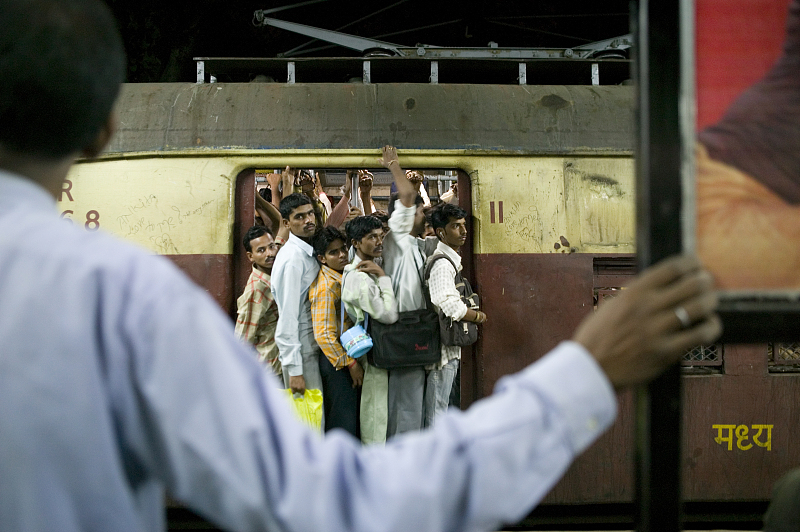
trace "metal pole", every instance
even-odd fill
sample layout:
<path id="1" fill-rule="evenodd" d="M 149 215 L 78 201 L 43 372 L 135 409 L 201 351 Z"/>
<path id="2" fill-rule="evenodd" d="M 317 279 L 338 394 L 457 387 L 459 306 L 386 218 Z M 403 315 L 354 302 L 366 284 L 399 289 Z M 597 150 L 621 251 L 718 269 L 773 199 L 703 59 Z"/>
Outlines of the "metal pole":
<path id="1" fill-rule="evenodd" d="M 640 267 L 644 268 L 664 258 L 682 252 L 681 216 L 682 208 L 682 156 L 686 140 L 683 135 L 681 120 L 682 72 L 681 67 L 681 2 L 639 0 L 632 17 L 638 44 L 635 50 L 638 86 L 638 114 L 639 130 L 637 160 L 637 248 Z M 677 532 L 681 530 L 681 369 L 677 364 L 648 386 L 637 390 L 636 402 L 637 500 L 638 504 L 637 529 L 643 532 Z"/>

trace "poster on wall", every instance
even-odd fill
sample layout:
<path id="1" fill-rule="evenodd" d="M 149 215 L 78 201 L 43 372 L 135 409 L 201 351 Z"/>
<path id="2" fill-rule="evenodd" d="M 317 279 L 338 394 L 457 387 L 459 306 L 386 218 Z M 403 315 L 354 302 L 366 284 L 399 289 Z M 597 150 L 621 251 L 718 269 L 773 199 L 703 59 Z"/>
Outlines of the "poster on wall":
<path id="1" fill-rule="evenodd" d="M 800 165 L 800 0 L 695 0 L 695 119 L 694 176 L 693 190 L 684 190 L 684 198 L 693 197 L 694 227 L 684 227 L 687 239 L 714 276 L 720 291 L 728 341 L 760 341 L 776 339 L 800 339 Z"/>

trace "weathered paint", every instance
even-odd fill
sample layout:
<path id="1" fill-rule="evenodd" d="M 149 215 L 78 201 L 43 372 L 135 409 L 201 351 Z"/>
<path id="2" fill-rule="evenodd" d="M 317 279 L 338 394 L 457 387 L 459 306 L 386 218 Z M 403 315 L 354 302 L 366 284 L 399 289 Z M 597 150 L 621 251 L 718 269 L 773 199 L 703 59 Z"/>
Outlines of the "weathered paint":
<path id="1" fill-rule="evenodd" d="M 105 160 L 73 166 L 59 200 L 59 208 L 63 215 L 89 230 L 100 228 L 159 254 L 177 255 L 190 254 L 225 254 L 231 252 L 231 227 L 234 207 L 231 192 L 230 162 L 220 158 L 145 158 Z"/>
<path id="2" fill-rule="evenodd" d="M 631 86 L 571 86 L 432 84 L 284 84 L 280 83 L 224 84 L 177 84 L 129 84 L 124 87 L 119 102 L 120 128 L 108 149 L 109 153 L 126 153 L 138 151 L 166 151 L 207 148 L 322 149 L 371 149 L 390 143 L 401 149 L 486 150 L 495 152 L 553 154 L 630 152 L 633 148 L 634 94 Z"/>
<path id="3" fill-rule="evenodd" d="M 474 223 L 473 249 L 479 253 L 613 253 L 634 251 L 634 191 L 633 164 L 630 157 L 544 157 L 486 154 L 476 155 L 463 151 L 401 150 L 401 165 L 408 167 L 459 169 L 471 177 Z M 100 227 L 158 253 L 176 255 L 184 254 L 231 253 L 235 179 L 240 172 L 255 167 L 279 168 L 288 165 L 310 168 L 375 167 L 379 150 L 315 150 L 312 154 L 304 150 L 228 150 L 224 152 L 173 152 L 150 158 L 134 155 L 119 157 L 110 156 L 75 166 L 69 176 L 70 190 L 61 197 L 61 209 L 74 211 L 69 215 L 81 223 L 85 213 L 94 210 L 99 213 Z"/>

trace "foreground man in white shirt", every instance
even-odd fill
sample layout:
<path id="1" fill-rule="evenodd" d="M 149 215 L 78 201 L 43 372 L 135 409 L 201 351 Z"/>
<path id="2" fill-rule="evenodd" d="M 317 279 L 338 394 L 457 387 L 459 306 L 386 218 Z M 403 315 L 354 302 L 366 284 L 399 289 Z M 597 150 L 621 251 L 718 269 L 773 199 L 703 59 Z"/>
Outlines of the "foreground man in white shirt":
<path id="1" fill-rule="evenodd" d="M 495 394 L 467 411 L 442 415 L 434 430 L 400 437 L 379 448 L 362 448 L 352 436 L 336 430 L 323 438 L 298 422 L 247 346 L 235 340 L 232 324 L 203 290 L 193 285 L 170 263 L 100 233 L 88 233 L 60 221 L 53 202 L 75 157 L 97 155 L 115 129 L 110 111 L 124 73 L 124 54 L 107 8 L 97 0 L 0 0 L 0 253 L 0 488 L 0 522 L 4 529 L 19 531 L 163 530 L 163 489 L 223 528 L 233 530 L 425 530 L 492 530 L 527 515 L 572 462 L 615 419 L 615 388 L 645 382 L 679 359 L 684 348 L 713 341 L 720 331 L 711 279 L 692 258 L 673 259 L 653 268 L 582 324 L 573 338 L 524 371 L 499 381 Z M 682 328 L 674 310 L 692 319 L 690 327 Z"/>

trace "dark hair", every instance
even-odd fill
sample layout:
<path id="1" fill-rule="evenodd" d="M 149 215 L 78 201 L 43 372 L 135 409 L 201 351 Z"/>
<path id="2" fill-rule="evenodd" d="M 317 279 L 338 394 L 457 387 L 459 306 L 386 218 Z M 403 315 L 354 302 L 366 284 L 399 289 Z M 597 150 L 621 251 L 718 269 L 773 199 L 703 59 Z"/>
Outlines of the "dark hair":
<path id="1" fill-rule="evenodd" d="M 3 0 L 0 15 L 0 126 L 0 144 L 22 155 L 58 159 L 81 150 L 91 145 L 107 121 L 125 75 L 125 52 L 114 18 L 105 3 L 97 0 Z"/>
<path id="2" fill-rule="evenodd" d="M 361 241 L 367 234 L 376 229 L 383 229 L 381 222 L 376 218 L 370 215 L 363 215 L 355 218 L 346 224 L 346 231 L 349 242 L 347 243 L 351 243 L 354 241 Z"/>
<path id="3" fill-rule="evenodd" d="M 336 240 L 342 240 L 343 243 L 347 244 L 347 238 L 343 233 L 334 227 L 326 226 L 319 231 L 312 237 L 311 242 L 314 250 L 315 256 L 324 256 L 325 253 L 329 245 Z"/>
<path id="4" fill-rule="evenodd" d="M 252 252 L 251 244 L 250 244 L 252 240 L 256 239 L 268 234 L 274 238 L 273 232 L 268 228 L 264 226 L 260 226 L 256 225 L 248 229 L 242 240 L 244 247 L 247 252 Z"/>
<path id="5" fill-rule="evenodd" d="M 390 217 L 395 208 L 395 204 L 399 197 L 399 193 L 396 192 L 391 194 L 388 206 L 388 214 Z M 424 200 L 421 195 L 417 194 L 415 198 L 415 205 L 419 206 L 424 204 Z"/>
<path id="6" fill-rule="evenodd" d="M 263 187 L 265 188 L 261 188 L 258 192 L 259 194 L 265 201 L 270 202 L 272 201 L 272 192 L 270 188 L 268 187 Z"/>
<path id="7" fill-rule="evenodd" d="M 305 195 L 300 193 L 293 193 L 283 198 L 280 203 L 280 208 L 279 208 L 282 218 L 287 220 L 290 218 L 292 211 L 303 205 L 312 205 L 312 200 Z"/>
<path id="8" fill-rule="evenodd" d="M 370 215 L 381 221 L 382 224 L 388 224 L 389 219 L 389 215 L 386 211 L 380 210 L 376 210 Z"/>
<path id="9" fill-rule="evenodd" d="M 455 205 L 447 203 L 440 203 L 430 210 L 430 222 L 434 230 L 445 227 L 451 220 L 465 219 L 467 216 L 467 212 L 463 209 Z"/>

